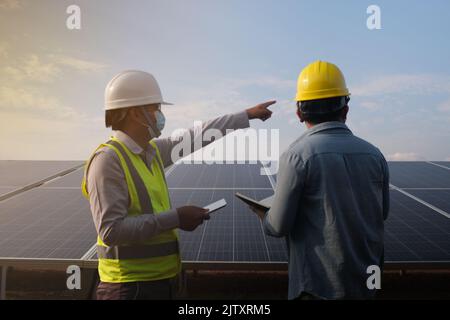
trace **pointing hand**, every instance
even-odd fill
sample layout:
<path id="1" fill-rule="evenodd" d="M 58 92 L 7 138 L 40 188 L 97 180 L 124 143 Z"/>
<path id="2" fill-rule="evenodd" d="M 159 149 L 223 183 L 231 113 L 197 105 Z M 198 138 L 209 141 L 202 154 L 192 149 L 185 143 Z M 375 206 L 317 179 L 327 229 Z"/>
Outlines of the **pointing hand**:
<path id="1" fill-rule="evenodd" d="M 268 107 L 277 102 L 274 100 L 271 101 L 265 102 L 257 105 L 246 110 L 249 119 L 259 119 L 263 121 L 264 121 L 270 118 L 273 112 L 269 110 Z"/>

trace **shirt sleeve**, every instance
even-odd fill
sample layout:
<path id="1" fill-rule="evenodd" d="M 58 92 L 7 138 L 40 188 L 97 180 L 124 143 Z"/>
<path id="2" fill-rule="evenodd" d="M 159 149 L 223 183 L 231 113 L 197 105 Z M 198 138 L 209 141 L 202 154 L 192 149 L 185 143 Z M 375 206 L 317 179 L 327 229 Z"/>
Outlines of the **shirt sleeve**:
<path id="1" fill-rule="evenodd" d="M 90 206 L 95 226 L 98 234 L 104 243 L 109 246 L 123 245 L 144 242 L 165 231 L 179 227 L 179 222 L 178 215 L 176 210 L 171 210 L 157 214 L 143 214 L 133 217 L 128 216 L 129 198 L 128 189 L 123 171 L 118 158 L 114 152 L 108 152 L 102 151 L 93 158 L 88 171 L 87 184 L 89 195 Z"/>
<path id="2" fill-rule="evenodd" d="M 265 216 L 263 223 L 264 229 L 266 234 L 277 237 L 287 236 L 293 226 L 295 220 L 304 183 L 304 168 L 303 163 L 296 154 L 286 152 L 280 158 L 279 170 L 277 177 L 277 184 L 273 201 L 270 209 Z"/>
<path id="3" fill-rule="evenodd" d="M 214 141 L 215 140 L 203 141 L 202 137 L 202 133 L 210 129 L 215 129 L 220 131 L 223 136 L 227 134 L 227 129 L 237 130 L 238 129 L 249 128 L 249 119 L 246 111 L 242 111 L 237 113 L 225 115 L 203 123 L 201 128 L 192 127 L 192 128 L 186 130 L 183 134 L 176 137 L 160 138 L 154 140 L 158 148 L 165 168 L 173 164 L 172 152 L 175 146 L 184 139 L 190 139 L 190 144 L 188 149 L 183 149 L 184 153 L 177 155 L 177 158 L 182 158 Z"/>

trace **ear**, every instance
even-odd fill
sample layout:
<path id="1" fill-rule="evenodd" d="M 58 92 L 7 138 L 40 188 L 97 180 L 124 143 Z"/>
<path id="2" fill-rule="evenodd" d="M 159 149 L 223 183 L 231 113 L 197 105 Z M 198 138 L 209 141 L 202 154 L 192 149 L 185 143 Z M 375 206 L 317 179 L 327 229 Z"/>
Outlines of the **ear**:
<path id="1" fill-rule="evenodd" d="M 346 121 L 347 117 L 347 116 L 349 109 L 348 105 L 346 105 L 343 109 L 341 115 L 342 118 L 344 122 Z"/>
<path id="2" fill-rule="evenodd" d="M 297 109 L 296 113 L 301 123 L 303 123 L 305 121 L 302 114 L 299 107 L 298 109 L 297 107 Z"/>

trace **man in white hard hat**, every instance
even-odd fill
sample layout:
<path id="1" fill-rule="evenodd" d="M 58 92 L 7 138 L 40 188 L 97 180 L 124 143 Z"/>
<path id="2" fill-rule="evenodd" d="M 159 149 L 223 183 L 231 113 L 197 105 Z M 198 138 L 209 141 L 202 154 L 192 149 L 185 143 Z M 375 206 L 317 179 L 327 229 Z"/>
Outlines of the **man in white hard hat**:
<path id="1" fill-rule="evenodd" d="M 181 269 L 181 263 L 176 228 L 192 231 L 209 217 L 207 210 L 196 206 L 171 207 L 167 185 L 165 179 L 164 168 L 173 164 L 171 157 L 172 149 L 181 141 L 171 138 L 159 138 L 164 127 L 165 119 L 160 105 L 170 105 L 163 100 L 157 81 L 151 74 L 142 71 L 130 70 L 119 73 L 108 83 L 105 93 L 105 124 L 116 132 L 109 141 L 100 145 L 86 163 L 82 187 L 83 193 L 89 200 L 95 226 L 98 234 L 97 243 L 98 267 L 100 283 L 97 289 L 97 299 L 171 299 L 173 295 L 173 283 Z M 203 123 L 202 131 L 210 129 L 218 129 L 225 135 L 227 129 L 240 129 L 249 127 L 249 119 L 258 119 L 265 120 L 271 117 L 271 111 L 267 108 L 276 101 L 270 101 L 234 114 L 230 114 Z M 189 129 L 193 148 L 199 130 Z M 209 142 L 203 142 L 204 147 Z"/>

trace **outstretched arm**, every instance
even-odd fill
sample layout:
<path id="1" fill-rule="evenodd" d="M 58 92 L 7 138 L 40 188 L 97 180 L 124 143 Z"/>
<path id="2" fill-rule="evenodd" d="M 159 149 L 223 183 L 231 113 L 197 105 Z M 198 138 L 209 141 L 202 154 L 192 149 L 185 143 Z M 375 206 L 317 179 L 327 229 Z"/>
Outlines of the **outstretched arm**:
<path id="1" fill-rule="evenodd" d="M 202 138 L 203 132 L 212 129 L 219 130 L 223 136 L 227 134 L 227 130 L 231 129 L 234 130 L 248 128 L 250 119 L 259 119 L 264 121 L 270 118 L 272 113 L 268 108 L 268 107 L 277 101 L 267 101 L 269 102 L 262 103 L 237 113 L 225 115 L 203 123 L 201 128 L 193 127 L 185 131 L 185 133 L 177 137 L 160 138 L 154 140 L 158 148 L 165 168 L 173 164 L 172 153 L 174 147 L 184 139 L 189 139 L 190 147 L 186 150 L 184 149 L 183 157 L 184 157 L 216 140 L 204 141 Z"/>

